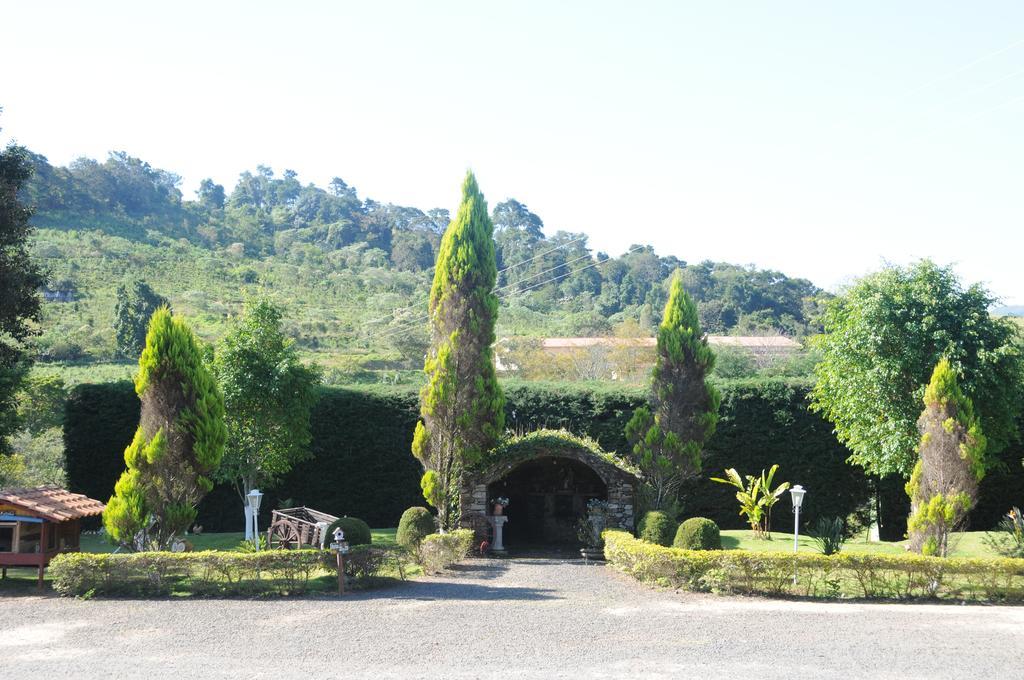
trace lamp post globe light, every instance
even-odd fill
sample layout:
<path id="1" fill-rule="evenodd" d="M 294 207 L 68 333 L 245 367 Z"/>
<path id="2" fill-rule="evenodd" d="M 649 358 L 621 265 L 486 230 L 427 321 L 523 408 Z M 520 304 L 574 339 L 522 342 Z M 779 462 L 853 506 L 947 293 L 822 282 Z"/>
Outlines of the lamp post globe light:
<path id="1" fill-rule="evenodd" d="M 794 485 L 790 490 L 793 504 L 794 520 L 794 552 L 797 552 L 798 548 L 799 516 L 801 507 L 806 490 L 800 485 Z"/>
<path id="2" fill-rule="evenodd" d="M 806 490 L 800 485 L 794 485 L 790 490 L 793 504 L 794 520 L 794 556 L 798 551 L 799 519 L 800 510 Z M 793 584 L 796 585 L 797 581 L 797 566 L 794 562 L 794 571 Z"/>
<path id="3" fill-rule="evenodd" d="M 252 515 L 253 539 L 255 548 L 258 552 L 260 546 L 259 539 L 259 534 L 257 522 L 259 508 L 263 494 L 259 489 L 252 489 L 247 495 L 250 511 Z"/>

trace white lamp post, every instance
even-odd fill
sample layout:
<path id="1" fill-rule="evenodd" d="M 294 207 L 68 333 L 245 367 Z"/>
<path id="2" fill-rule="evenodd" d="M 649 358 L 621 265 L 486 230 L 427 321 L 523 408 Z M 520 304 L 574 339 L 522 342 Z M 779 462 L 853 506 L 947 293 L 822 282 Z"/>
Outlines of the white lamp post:
<path id="1" fill-rule="evenodd" d="M 793 504 L 794 520 L 794 555 L 798 552 L 799 516 L 804 496 L 806 492 L 801 485 L 794 485 L 790 490 Z M 793 583 L 796 584 L 797 580 L 797 569 L 795 563 L 794 568 L 794 576 Z"/>
<path id="2" fill-rule="evenodd" d="M 797 552 L 798 548 L 799 515 L 804 496 L 806 492 L 801 485 L 795 485 L 790 489 L 793 505 L 793 511 L 795 516 L 794 535 L 794 552 Z"/>
<path id="3" fill-rule="evenodd" d="M 263 494 L 257 489 L 252 489 L 247 495 L 250 511 L 252 514 L 253 538 L 255 548 L 258 552 L 260 543 L 259 538 L 258 523 L 257 525 L 258 512 Z"/>

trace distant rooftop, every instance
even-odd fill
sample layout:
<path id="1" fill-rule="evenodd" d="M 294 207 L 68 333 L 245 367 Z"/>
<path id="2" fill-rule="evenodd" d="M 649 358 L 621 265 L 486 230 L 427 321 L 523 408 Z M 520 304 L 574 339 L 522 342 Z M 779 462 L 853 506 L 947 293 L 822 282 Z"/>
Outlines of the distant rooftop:
<path id="1" fill-rule="evenodd" d="M 621 347 L 625 346 L 644 347 L 656 347 L 656 338 L 652 337 L 628 338 L 606 337 L 563 337 L 561 338 L 546 338 L 542 340 L 542 348 L 547 349 L 567 349 L 600 346 Z M 783 336 L 723 336 L 713 335 L 707 337 L 710 345 L 740 347 L 753 350 L 763 349 L 786 350 L 797 350 L 801 348 L 800 343 Z"/>

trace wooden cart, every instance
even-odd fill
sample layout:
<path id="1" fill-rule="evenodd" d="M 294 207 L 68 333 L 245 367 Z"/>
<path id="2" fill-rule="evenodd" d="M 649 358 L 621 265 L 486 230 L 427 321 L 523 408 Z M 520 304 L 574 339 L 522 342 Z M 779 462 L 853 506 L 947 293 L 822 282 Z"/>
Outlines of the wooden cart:
<path id="1" fill-rule="evenodd" d="M 299 507 L 273 511 L 271 523 L 267 531 L 267 544 L 270 549 L 288 549 L 305 547 L 322 548 L 327 537 L 321 534 L 328 526 L 339 518 L 329 514 L 321 512 L 305 507 Z"/>

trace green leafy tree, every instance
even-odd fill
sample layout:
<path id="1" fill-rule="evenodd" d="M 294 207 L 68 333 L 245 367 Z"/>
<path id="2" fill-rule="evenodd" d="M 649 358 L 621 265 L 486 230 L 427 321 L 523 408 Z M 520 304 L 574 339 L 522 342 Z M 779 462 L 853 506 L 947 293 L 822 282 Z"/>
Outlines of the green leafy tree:
<path id="1" fill-rule="evenodd" d="M 816 381 L 811 406 L 833 422 L 838 438 L 852 450 L 851 460 L 873 473 L 909 475 L 913 466 L 919 435 L 916 425 L 921 401 L 932 370 L 944 356 L 960 378 L 961 389 L 980 411 L 991 454 L 1000 452 L 1017 434 L 1016 418 L 1020 412 L 1024 387 L 1024 358 L 1017 329 L 1009 321 L 992 317 L 988 310 L 995 300 L 980 284 L 964 289 L 951 269 L 924 260 L 906 268 L 890 267 L 864 278 L 826 305 L 823 334 L 814 341 L 822 356 L 815 369 Z"/>
<path id="2" fill-rule="evenodd" d="M 626 427 L 626 435 L 631 444 L 634 458 L 644 477 L 649 506 L 656 510 L 677 511 L 678 489 L 685 478 L 696 475 L 701 470 L 701 456 L 704 445 L 716 429 L 720 398 L 716 389 L 708 382 L 707 377 L 714 365 L 714 356 L 700 327 L 696 306 L 683 286 L 678 272 L 672 279 L 669 297 L 658 332 L 656 363 L 653 372 L 651 406 L 638 408 Z"/>
<path id="3" fill-rule="evenodd" d="M 467 173 L 462 189 L 462 200 L 457 214 L 442 239 L 429 300 L 431 342 L 424 368 L 428 380 L 421 392 L 421 421 L 417 423 L 412 447 L 413 453 L 426 470 L 421 482 L 425 497 L 437 510 L 441 530 L 455 529 L 459 521 L 459 486 L 463 469 L 478 460 L 484 452 L 496 444 L 504 428 L 504 398 L 496 379 L 493 358 L 498 301 L 494 292 L 496 269 L 492 225 L 484 198 L 472 173 Z"/>
<path id="4" fill-rule="evenodd" d="M 321 377 L 319 368 L 302 365 L 293 343 L 282 330 L 282 311 L 267 298 L 255 298 L 247 303 L 244 314 L 233 326 L 217 347 L 213 368 L 224 399 L 228 437 L 226 451 L 215 478 L 234 485 L 247 511 L 247 494 L 254 488 L 270 488 L 298 462 L 309 457 L 310 431 L 310 413 L 316 401 Z M 251 514 L 245 511 L 246 537 L 252 538 Z"/>
<path id="5" fill-rule="evenodd" d="M 201 181 L 197 194 L 197 198 L 200 205 L 208 211 L 221 210 L 224 208 L 226 196 L 224 186 L 217 184 L 211 179 L 207 178 Z"/>
<path id="6" fill-rule="evenodd" d="M 10 437 L 11 452 L 7 467 L 8 474 L 6 479 L 0 479 L 0 486 L 34 486 L 44 484 L 64 484 L 62 428 L 67 391 L 63 379 L 55 374 L 30 374 L 23 382 L 17 397 L 17 416 L 21 428 Z"/>
<path id="7" fill-rule="evenodd" d="M 32 173 L 32 164 L 27 151 L 22 147 L 10 145 L 0 152 L 0 459 L 10 453 L 8 438 L 19 426 L 16 397 L 30 363 L 30 356 L 26 343 L 37 332 L 33 323 L 39 320 L 40 306 L 38 290 L 46 281 L 39 267 L 30 256 L 27 245 L 32 231 L 28 221 L 33 211 L 19 202 L 19 193 Z"/>
<path id="8" fill-rule="evenodd" d="M 146 339 L 147 330 L 151 317 L 158 308 L 171 306 L 167 300 L 153 291 L 147 283 L 141 280 L 134 280 L 123 283 L 117 290 L 113 324 L 117 351 L 124 358 L 137 356 L 142 352 Z"/>
<path id="9" fill-rule="evenodd" d="M 22 423 L 29 433 L 37 435 L 50 428 L 58 428 L 63 424 L 64 406 L 68 393 L 64 380 L 60 375 L 52 373 L 29 376 L 23 383 L 23 387 L 18 397 L 18 412 Z"/>
<path id="10" fill-rule="evenodd" d="M 151 319 L 135 382 L 135 389 L 141 400 L 140 423 L 132 442 L 125 451 L 126 470 L 121 476 L 103 514 L 103 523 L 113 542 L 132 550 L 169 549 L 176 536 L 181 535 L 195 520 L 197 502 L 213 488 L 212 476 L 220 464 L 227 436 L 224 418 L 224 402 L 213 376 L 204 364 L 200 347 L 185 321 L 160 307 Z"/>
<path id="11" fill-rule="evenodd" d="M 959 387 L 956 374 L 949 361 L 943 358 L 936 366 L 923 398 L 925 407 L 918 421 L 920 434 L 919 457 L 906 488 L 912 502 L 908 528 L 911 548 L 923 554 L 947 556 L 950 534 L 962 526 L 967 514 L 976 502 L 978 484 L 984 476 L 986 440 L 972 403 Z"/>

